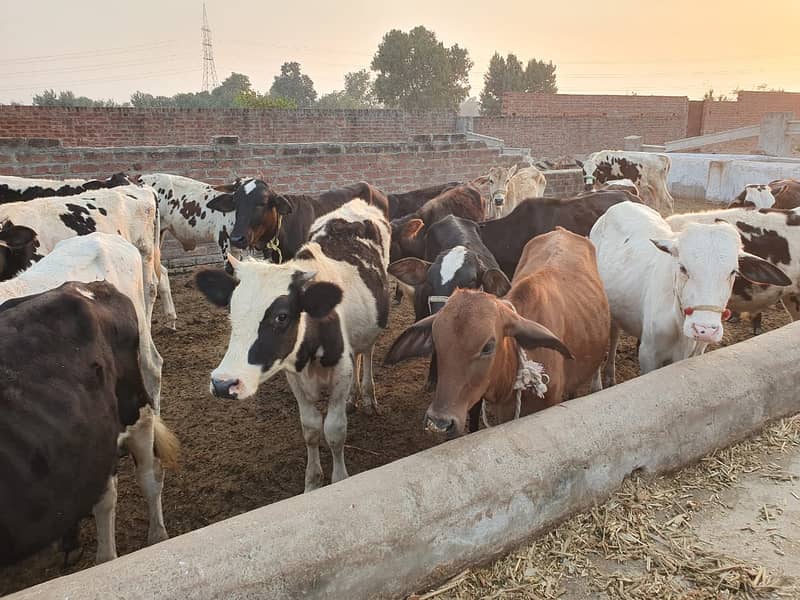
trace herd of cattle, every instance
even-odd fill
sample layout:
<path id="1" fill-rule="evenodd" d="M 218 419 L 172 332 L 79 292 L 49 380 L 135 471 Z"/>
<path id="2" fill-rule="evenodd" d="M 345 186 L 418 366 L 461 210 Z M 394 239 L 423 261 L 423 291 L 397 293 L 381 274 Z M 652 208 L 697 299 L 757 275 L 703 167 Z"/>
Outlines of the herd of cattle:
<path id="1" fill-rule="evenodd" d="M 214 240 L 226 258 L 223 268 L 200 270 L 194 280 L 209 302 L 229 311 L 231 334 L 225 356 L 211 375 L 210 392 L 219 398 L 242 399 L 252 396 L 264 382 L 283 371 L 297 401 L 307 450 L 306 492 L 324 484 L 318 446 L 323 436 L 333 452 L 332 482 L 348 477 L 344 457 L 348 412 L 361 408 L 380 414 L 373 379 L 373 352 L 378 335 L 387 327 L 391 303 L 389 274 L 398 281 L 396 301 L 412 300 L 416 321 L 395 340 L 384 362 L 431 356 L 427 388 L 434 393 L 423 426 L 452 437 L 519 417 L 573 397 L 588 384 L 592 392 L 614 384 L 614 357 L 620 329 L 638 339 L 641 373 L 699 354 L 722 338 L 723 322 L 734 311 L 754 314 L 781 300 L 794 321 L 800 316 L 800 213 L 800 182 L 789 180 L 747 187 L 729 208 L 662 217 L 653 207 L 672 213 L 673 203 L 665 184 L 670 162 L 666 156 L 604 150 L 583 163 L 587 191 L 566 199 L 544 198 L 545 178 L 535 167 L 496 168 L 470 183 L 455 182 L 389 195 L 364 182 L 312 196 L 277 193 L 265 180 L 247 178 L 219 187 L 172 174 L 116 175 L 105 180 L 52 181 L 0 176 L 0 489 L 0 564 L 10 564 L 59 539 L 67 555 L 77 550 L 77 524 L 91 512 L 97 522 L 97 562 L 116 558 L 114 531 L 117 461 L 127 451 L 135 459 L 136 479 L 148 504 L 150 544 L 167 538 L 160 502 L 165 470 L 175 464 L 179 442 L 159 418 L 162 360 L 150 333 L 155 298 L 160 293 L 169 328 L 177 325 L 167 271 L 160 263 L 160 243 L 167 230 L 187 249 Z M 324 393 L 328 399 L 324 417 L 317 406 Z"/>

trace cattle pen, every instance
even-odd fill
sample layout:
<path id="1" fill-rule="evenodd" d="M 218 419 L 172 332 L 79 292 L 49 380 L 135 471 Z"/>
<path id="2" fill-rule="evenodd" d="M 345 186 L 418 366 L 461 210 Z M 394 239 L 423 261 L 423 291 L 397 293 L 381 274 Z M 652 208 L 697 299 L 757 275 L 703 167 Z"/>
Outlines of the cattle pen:
<path id="1" fill-rule="evenodd" d="M 9 593 L 81 568 L 86 570 L 20 592 L 12 598 L 70 597 L 185 598 L 311 597 L 346 598 L 401 597 L 433 586 L 530 541 L 570 515 L 601 503 L 630 475 L 648 477 L 673 470 L 754 433 L 770 421 L 798 412 L 796 362 L 800 349 L 796 324 L 750 340 L 747 322 L 727 327 L 723 348 L 636 379 L 635 340 L 624 339 L 618 359 L 618 371 L 627 383 L 503 426 L 443 444 L 423 431 L 422 422 L 429 395 L 422 391 L 427 362 L 421 359 L 393 369 L 376 365 L 377 392 L 383 415 L 351 414 L 347 448 L 351 479 L 302 496 L 305 455 L 295 404 L 283 379 L 264 387 L 253 401 L 222 401 L 209 398 L 205 376 L 216 365 L 227 343 L 228 328 L 224 311 L 209 311 L 188 274 L 173 281 L 173 292 L 182 320 L 176 333 L 154 326 L 155 339 L 165 359 L 162 415 L 182 439 L 182 470 L 169 476 L 164 491 L 164 515 L 172 540 L 143 549 L 146 514 L 125 461 L 121 466 L 117 535 L 121 559 L 90 569 L 94 537 L 91 523 L 81 530 L 85 556 L 75 568 L 62 569 L 56 553 L 45 553 L 2 571 L 0 593 Z M 376 354 L 380 360 L 397 334 L 413 321 L 413 311 L 407 304 L 392 309 L 389 329 L 380 339 Z M 774 309 L 765 314 L 766 331 L 786 324 L 787 317 Z M 330 455 L 323 452 L 323 468 L 330 469 Z"/>

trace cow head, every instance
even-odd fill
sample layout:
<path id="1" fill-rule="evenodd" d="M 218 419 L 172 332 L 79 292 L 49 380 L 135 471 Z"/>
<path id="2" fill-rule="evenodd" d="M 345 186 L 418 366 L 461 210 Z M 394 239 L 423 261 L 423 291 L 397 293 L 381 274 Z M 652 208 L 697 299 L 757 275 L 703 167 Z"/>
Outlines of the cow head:
<path id="1" fill-rule="evenodd" d="M 200 271 L 196 277 L 197 286 L 210 302 L 221 307 L 230 307 L 231 333 L 229 344 L 223 360 L 211 374 L 211 393 L 219 398 L 242 399 L 254 395 L 260 384 L 284 369 L 292 371 L 302 370 L 299 357 L 304 341 L 315 327 L 315 322 L 320 320 L 337 321 L 334 309 L 342 300 L 342 289 L 330 282 L 313 282 L 315 273 L 301 271 L 290 265 L 277 265 L 254 260 L 239 261 L 229 255 L 233 276 L 220 269 Z M 339 359 L 343 349 L 323 347 L 322 365 L 326 364 L 326 359 Z M 337 357 L 329 355 L 338 351 Z"/>
<path id="2" fill-rule="evenodd" d="M 391 235 L 390 260 L 394 262 L 402 258 L 411 256 L 420 257 L 424 255 L 426 238 L 424 222 L 414 215 L 409 215 L 391 221 Z"/>
<path id="3" fill-rule="evenodd" d="M 509 183 L 511 179 L 517 171 L 517 165 L 513 165 L 511 168 L 507 169 L 503 167 L 494 167 L 490 168 L 488 175 L 489 196 L 490 202 L 494 205 L 495 209 L 504 205 Z"/>
<path id="4" fill-rule="evenodd" d="M 745 188 L 728 206 L 728 208 L 754 207 L 759 209 L 772 207 L 775 203 L 775 197 L 769 185 L 760 184 L 747 184 Z"/>
<path id="5" fill-rule="evenodd" d="M 250 247 L 262 250 L 266 244 L 278 233 L 279 218 L 292 213 L 292 206 L 289 200 L 271 190 L 268 184 L 259 179 L 248 179 L 241 182 L 233 196 L 236 214 L 235 224 L 230 237 L 231 244 L 236 248 L 245 249 Z"/>
<path id="6" fill-rule="evenodd" d="M 4 281 L 12 278 L 22 271 L 30 267 L 34 259 L 38 242 L 35 231 L 27 227 L 12 225 L 6 223 L 0 233 L 0 281 Z"/>
<path id="7" fill-rule="evenodd" d="M 404 284 L 414 288 L 415 306 L 415 313 L 418 320 L 428 315 L 437 313 L 456 289 L 480 289 L 497 296 L 504 296 L 512 286 L 505 274 L 497 268 L 488 267 L 482 257 L 462 246 L 457 246 L 439 254 L 434 263 L 415 258 L 406 258 L 390 264 L 387 271 Z"/>
<path id="8" fill-rule="evenodd" d="M 572 359 L 572 355 L 560 339 L 542 325 L 519 316 L 508 303 L 484 292 L 458 289 L 439 312 L 412 325 L 395 341 L 385 359 L 386 364 L 393 364 L 408 358 L 428 355 L 435 347 L 438 379 L 433 400 L 426 412 L 425 425 L 427 429 L 454 437 L 464 434 L 469 409 L 485 397 L 490 401 L 503 401 L 499 396 L 513 393 L 509 384 L 516 376 L 517 344 L 526 349 L 551 348 Z"/>
<path id="9" fill-rule="evenodd" d="M 590 191 L 595 189 L 597 167 L 594 161 L 590 158 L 583 162 L 576 159 L 575 162 L 583 171 L 584 185 L 584 191 Z"/>
<path id="10" fill-rule="evenodd" d="M 743 251 L 740 237 L 736 229 L 728 223 L 720 222 L 713 224 L 689 224 L 685 230 L 671 238 L 651 240 L 656 247 L 672 257 L 674 288 L 683 320 L 683 333 L 687 338 L 704 343 L 719 343 L 723 334 L 722 317 L 725 312 L 737 274 L 754 283 L 788 286 L 791 282 L 784 273 L 767 261 Z"/>

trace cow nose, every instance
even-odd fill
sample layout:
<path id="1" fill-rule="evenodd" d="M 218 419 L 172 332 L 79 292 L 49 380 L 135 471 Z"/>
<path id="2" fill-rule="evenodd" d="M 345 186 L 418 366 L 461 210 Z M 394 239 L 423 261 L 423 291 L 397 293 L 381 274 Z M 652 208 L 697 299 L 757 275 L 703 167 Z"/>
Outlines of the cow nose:
<path id="1" fill-rule="evenodd" d="M 246 240 L 244 236 L 240 235 L 230 235 L 230 241 L 233 246 L 240 249 L 246 249 Z"/>
<path id="2" fill-rule="evenodd" d="M 495 196 L 494 201 L 495 205 L 498 206 L 502 206 L 504 203 L 504 197 L 502 196 Z"/>
<path id="3" fill-rule="evenodd" d="M 692 327 L 695 338 L 701 341 L 712 341 L 715 337 L 720 329 L 721 326 L 717 325 L 704 325 L 693 323 Z"/>
<path id="4" fill-rule="evenodd" d="M 453 432 L 455 425 L 454 419 L 434 416 L 426 413 L 425 420 L 425 429 L 430 432 L 437 433 L 445 433 L 450 434 Z"/>
<path id="5" fill-rule="evenodd" d="M 239 379 L 220 379 L 212 378 L 212 388 L 214 396 L 220 398 L 233 399 L 237 399 L 237 394 L 231 392 L 231 388 L 239 384 Z"/>

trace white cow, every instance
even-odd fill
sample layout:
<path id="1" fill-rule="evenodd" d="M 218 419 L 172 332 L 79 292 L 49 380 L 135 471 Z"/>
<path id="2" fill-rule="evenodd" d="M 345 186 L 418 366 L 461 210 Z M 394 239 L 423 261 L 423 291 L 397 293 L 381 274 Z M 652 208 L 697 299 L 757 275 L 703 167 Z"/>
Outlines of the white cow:
<path id="1" fill-rule="evenodd" d="M 124 173 L 117 173 L 103 180 L 93 179 L 69 179 L 59 180 L 10 176 L 0 176 L 0 203 L 23 201 L 41 197 L 64 196 L 70 196 L 82 193 L 86 191 L 104 188 L 110 188 L 133 183 Z"/>
<path id="2" fill-rule="evenodd" d="M 37 294 L 58 287 L 68 281 L 87 283 L 104 279 L 132 301 L 138 322 L 139 338 L 139 360 L 144 387 L 151 400 L 154 413 L 144 409 L 140 419 L 121 436 L 120 445 L 127 445 L 135 459 L 137 481 L 148 503 L 149 521 L 148 543 L 152 544 L 167 538 L 162 511 L 161 497 L 164 475 L 160 460 L 154 453 L 154 438 L 161 436 L 159 441 L 175 446 L 174 436 L 168 432 L 159 419 L 162 358 L 158 352 L 152 339 L 150 323 L 146 313 L 145 296 L 142 274 L 142 260 L 139 250 L 117 234 L 96 233 L 65 239 L 57 243 L 50 254 L 17 277 L 0 283 L 0 305 L 11 299 Z M 113 529 L 106 532 L 112 538 L 99 541 L 98 562 L 116 557 Z"/>
<path id="3" fill-rule="evenodd" d="M 642 152 L 619 151 L 603 150 L 592 154 L 584 163 L 577 161 L 583 168 L 587 189 L 593 189 L 596 184 L 602 184 L 615 180 L 627 179 L 637 186 L 644 202 L 659 211 L 668 209 L 671 214 L 674 210 L 674 201 L 667 187 L 667 180 L 671 163 L 668 155 Z"/>
<path id="4" fill-rule="evenodd" d="M 527 198 L 542 197 L 546 187 L 546 180 L 543 174 L 534 166 L 530 165 L 518 171 L 516 163 L 511 168 L 499 167 L 491 167 L 486 178 L 489 188 L 490 201 L 487 205 L 488 218 L 500 218 L 512 212 L 519 202 Z"/>
<path id="5" fill-rule="evenodd" d="M 59 241 L 72 237 L 86 235 L 95 231 L 120 235 L 135 246 L 140 251 L 145 292 L 145 307 L 148 320 L 152 319 L 152 312 L 157 294 L 160 289 L 168 327 L 175 328 L 176 316 L 166 271 L 162 273 L 159 262 L 160 252 L 158 241 L 159 231 L 159 221 L 154 192 L 150 188 L 130 185 L 106 189 L 100 189 L 72 196 L 39 198 L 23 202 L 0 204 L 0 223 L 27 226 L 35 232 L 39 245 L 37 251 L 40 257 L 51 252 Z"/>
<path id="6" fill-rule="evenodd" d="M 139 181 L 155 190 L 160 214 L 161 240 L 165 231 L 169 231 L 181 244 L 185 251 L 191 251 L 200 243 L 213 242 L 218 244 L 223 257 L 231 250 L 229 236 L 235 222 L 235 207 L 233 196 L 239 183 L 215 186 L 183 176 L 160 173 L 140 175 Z"/>
<path id="7" fill-rule="evenodd" d="M 728 223 L 689 224 L 681 233 L 674 232 L 656 211 L 646 206 L 625 201 L 612 207 L 596 222 L 590 233 L 590 238 L 597 248 L 598 268 L 608 296 L 612 319 L 611 348 L 605 370 L 606 383 L 614 384 L 615 353 L 620 328 L 640 340 L 639 363 L 643 374 L 666 365 L 704 352 L 708 343 L 719 343 L 723 333 L 722 318 L 726 311 L 736 274 L 756 283 L 786 284 L 787 278 L 780 270 L 762 259 L 742 251 L 742 243 L 735 228 Z"/>
<path id="8" fill-rule="evenodd" d="M 204 270 L 196 276 L 198 287 L 213 304 L 230 307 L 231 338 L 223 360 L 211 374 L 211 392 L 218 397 L 243 399 L 254 395 L 260 384 L 283 371 L 297 400 L 308 454 L 305 488 L 308 492 L 323 485 L 323 474 L 319 459 L 319 446 L 322 430 L 333 455 L 332 483 L 348 477 L 343 454 L 347 425 L 346 407 L 357 373 L 360 357 L 363 368 L 360 390 L 363 402 L 377 409 L 372 374 L 372 353 L 378 334 L 387 326 L 389 305 L 387 273 L 390 233 L 389 223 L 380 210 L 358 198 L 315 220 L 310 229 L 310 240 L 287 262 L 278 264 L 228 257 L 235 273 L 233 278 L 223 270 Z M 329 393 L 325 420 L 316 406 L 326 389 Z"/>
<path id="9" fill-rule="evenodd" d="M 775 203 L 775 198 L 769 185 L 765 184 L 747 184 L 744 189 L 734 200 L 729 206 L 729 208 L 736 207 L 742 207 L 751 206 L 759 209 L 772 207 Z"/>

